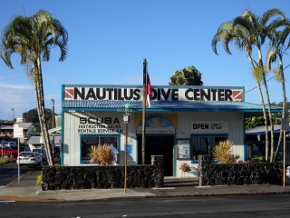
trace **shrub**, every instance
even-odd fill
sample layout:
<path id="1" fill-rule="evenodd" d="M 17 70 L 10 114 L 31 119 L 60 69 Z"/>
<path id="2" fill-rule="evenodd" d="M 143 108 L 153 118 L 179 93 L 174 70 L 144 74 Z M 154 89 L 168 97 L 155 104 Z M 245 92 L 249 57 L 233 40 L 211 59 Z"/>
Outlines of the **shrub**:
<path id="1" fill-rule="evenodd" d="M 213 151 L 213 155 L 214 159 L 218 161 L 220 163 L 232 163 L 236 162 L 236 161 L 239 157 L 239 155 L 233 155 L 232 152 L 232 142 L 228 140 L 224 141 L 220 141 L 219 144 L 214 147 Z"/>
<path id="2" fill-rule="evenodd" d="M 264 158 L 261 156 L 255 156 L 251 157 L 251 162 L 255 162 L 260 163 L 264 161 Z"/>
<path id="3" fill-rule="evenodd" d="M 99 146 L 93 145 L 90 147 L 88 156 L 90 157 L 90 162 L 94 162 L 98 163 L 102 165 L 108 165 L 112 164 L 115 158 L 114 154 L 112 151 L 113 145 L 109 145 L 105 143 L 104 145 L 97 145 Z"/>
<path id="4" fill-rule="evenodd" d="M 36 185 L 41 184 L 43 176 L 42 171 L 38 176 L 37 178 Z"/>
<path id="5" fill-rule="evenodd" d="M 6 157 L 0 157 L 0 165 L 1 165 L 15 161 L 15 159 L 14 158 Z"/>
<path id="6" fill-rule="evenodd" d="M 278 154 L 275 150 L 274 155 L 274 159 L 272 160 L 275 160 L 277 162 L 282 162 L 283 160 L 283 153 L 282 152 L 278 152 Z"/>

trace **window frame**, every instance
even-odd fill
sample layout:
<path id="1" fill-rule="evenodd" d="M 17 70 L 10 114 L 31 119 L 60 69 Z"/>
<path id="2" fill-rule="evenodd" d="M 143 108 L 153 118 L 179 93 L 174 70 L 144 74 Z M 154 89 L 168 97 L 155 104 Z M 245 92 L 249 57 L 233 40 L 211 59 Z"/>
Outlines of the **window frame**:
<path id="1" fill-rule="evenodd" d="M 80 134 L 80 164 L 95 164 L 97 163 L 92 163 L 88 160 L 84 159 L 83 155 L 82 142 L 82 137 L 89 137 L 87 136 L 92 137 L 116 137 L 116 147 L 114 144 L 114 148 L 115 146 L 119 151 L 120 147 L 120 134 Z M 87 146 L 93 145 L 91 144 Z"/>
<path id="2" fill-rule="evenodd" d="M 194 141 L 196 141 L 192 138 L 197 137 L 225 137 L 225 140 L 228 140 L 228 134 L 226 133 L 216 133 L 214 134 L 191 134 L 190 137 L 190 151 L 191 149 L 190 157 L 193 162 L 197 162 L 198 160 L 198 155 L 209 155 L 208 152 L 208 148 L 206 149 L 207 153 L 208 154 L 194 153 L 195 149 L 196 150 L 194 145 Z M 212 147 L 211 145 L 211 149 L 212 149 L 217 145 L 213 145 Z M 212 158 L 211 160 L 213 160 Z"/>

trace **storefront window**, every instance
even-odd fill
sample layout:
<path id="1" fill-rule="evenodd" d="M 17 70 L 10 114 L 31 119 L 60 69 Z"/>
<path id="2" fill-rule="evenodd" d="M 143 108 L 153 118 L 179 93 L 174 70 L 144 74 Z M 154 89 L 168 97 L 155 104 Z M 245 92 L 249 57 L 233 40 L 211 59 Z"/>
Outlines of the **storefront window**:
<path id="1" fill-rule="evenodd" d="M 99 146 L 98 145 L 104 146 L 102 145 L 106 144 L 110 146 L 112 145 L 117 149 L 118 149 L 118 145 L 119 135 L 81 135 L 81 163 L 90 163 L 90 159 L 88 155 L 90 147 L 93 145 Z"/>
<path id="2" fill-rule="evenodd" d="M 202 135 L 197 136 L 192 136 L 191 140 L 192 144 L 192 158 L 193 160 L 197 159 L 197 156 L 200 155 L 211 155 L 211 159 L 213 158 L 212 155 L 212 151 L 215 146 L 219 144 L 220 141 L 224 141 L 227 140 L 227 135 Z"/>

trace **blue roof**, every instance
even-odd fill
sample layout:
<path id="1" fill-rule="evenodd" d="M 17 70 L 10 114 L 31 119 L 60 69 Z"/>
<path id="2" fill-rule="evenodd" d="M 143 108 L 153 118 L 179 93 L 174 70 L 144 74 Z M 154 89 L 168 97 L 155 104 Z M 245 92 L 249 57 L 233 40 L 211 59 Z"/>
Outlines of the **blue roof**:
<path id="1" fill-rule="evenodd" d="M 147 107 L 146 111 L 150 112 L 165 111 L 176 111 L 201 112 L 231 112 L 258 113 L 262 113 L 262 106 L 258 104 L 243 102 L 207 102 L 185 101 L 151 101 L 151 107 Z M 127 107 L 137 112 L 142 112 L 142 101 L 116 101 L 100 100 L 96 101 L 90 100 L 67 100 L 62 102 L 62 106 L 64 110 L 84 110 L 107 111 L 115 111 L 118 109 L 124 109 L 128 105 L 130 105 Z M 273 113 L 278 113 L 282 112 L 282 108 L 274 106 L 271 107 Z"/>
<path id="2" fill-rule="evenodd" d="M 264 126 L 260 126 L 250 129 L 246 130 L 246 135 L 264 135 L 266 131 L 266 127 Z M 280 125 L 274 125 L 274 133 L 280 133 L 280 130 L 282 126 L 281 127 L 281 123 Z M 272 132 L 271 131 L 271 126 L 268 126 L 268 133 Z M 290 129 L 289 128 L 285 130 L 286 133 L 290 132 Z"/>

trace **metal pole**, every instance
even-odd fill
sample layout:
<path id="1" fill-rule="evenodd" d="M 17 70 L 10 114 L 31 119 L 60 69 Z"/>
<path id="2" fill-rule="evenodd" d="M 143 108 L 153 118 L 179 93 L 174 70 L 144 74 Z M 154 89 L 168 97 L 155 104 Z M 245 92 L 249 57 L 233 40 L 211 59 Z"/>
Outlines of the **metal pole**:
<path id="1" fill-rule="evenodd" d="M 18 161 L 18 184 L 20 181 L 20 164 L 19 155 L 20 151 L 19 140 L 19 136 L 18 139 L 18 153 L 17 157 Z"/>
<path id="2" fill-rule="evenodd" d="M 55 126 L 55 116 L 54 103 L 54 99 L 50 99 L 52 100 L 52 128 L 56 127 Z"/>
<path id="3" fill-rule="evenodd" d="M 125 150 L 125 166 L 124 181 L 124 193 L 128 192 L 127 191 L 127 152 L 128 136 L 128 122 L 124 125 L 126 125 L 126 135 Z M 128 115 L 127 113 L 127 109 L 126 111 L 126 115 Z"/>
<path id="4" fill-rule="evenodd" d="M 10 109 L 12 110 L 12 121 L 14 121 L 14 108 Z"/>
<path id="5" fill-rule="evenodd" d="M 50 99 L 52 100 L 52 128 L 55 128 L 55 119 L 54 104 L 54 99 Z M 54 156 L 55 141 L 55 137 L 53 133 L 52 148 L 52 153 L 53 159 L 55 155 Z"/>
<path id="6" fill-rule="evenodd" d="M 147 98 L 146 89 L 146 81 L 147 67 L 147 63 L 146 59 L 144 59 L 143 66 L 143 98 L 142 115 L 142 164 L 145 164 L 145 145 L 146 139 L 145 141 L 146 133 L 145 127 L 146 117 L 146 102 Z"/>
<path id="7" fill-rule="evenodd" d="M 286 139 L 285 134 L 286 136 L 285 130 L 283 130 L 283 189 L 285 189 L 286 175 L 286 171 L 285 167 L 286 169 L 285 165 L 286 159 L 286 153 L 285 155 L 286 149 Z"/>
<path id="8" fill-rule="evenodd" d="M 3 148 L 4 144 L 4 140 L 2 140 L 2 146 L 1 144 L 2 148 L 2 159 L 4 156 L 4 150 L 3 152 L 4 146 Z"/>

